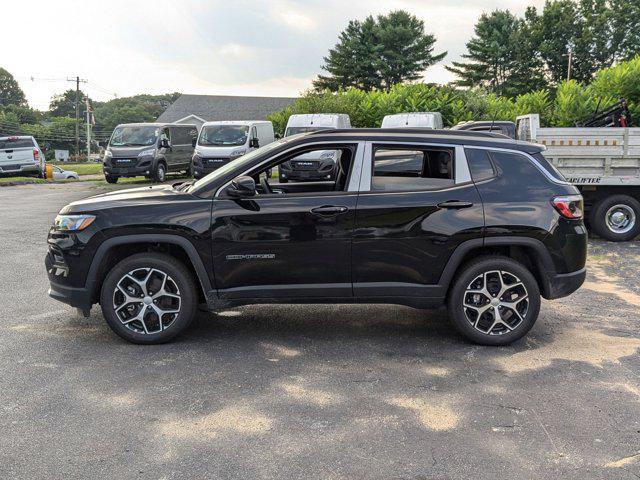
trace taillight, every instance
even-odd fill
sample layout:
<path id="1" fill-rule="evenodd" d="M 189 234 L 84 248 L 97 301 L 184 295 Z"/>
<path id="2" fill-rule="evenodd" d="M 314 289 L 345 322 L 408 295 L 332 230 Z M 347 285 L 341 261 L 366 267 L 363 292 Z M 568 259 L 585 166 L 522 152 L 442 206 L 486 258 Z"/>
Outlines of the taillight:
<path id="1" fill-rule="evenodd" d="M 37 149 L 34 149 L 33 152 L 33 157 L 35 162 L 38 163 L 39 163 L 40 159 L 39 158 L 39 153 Z"/>
<path id="2" fill-rule="evenodd" d="M 583 197 L 580 195 L 569 195 L 563 196 L 554 197 L 551 203 L 558 212 L 564 217 L 568 219 L 582 219 L 584 210 L 583 205 Z"/>

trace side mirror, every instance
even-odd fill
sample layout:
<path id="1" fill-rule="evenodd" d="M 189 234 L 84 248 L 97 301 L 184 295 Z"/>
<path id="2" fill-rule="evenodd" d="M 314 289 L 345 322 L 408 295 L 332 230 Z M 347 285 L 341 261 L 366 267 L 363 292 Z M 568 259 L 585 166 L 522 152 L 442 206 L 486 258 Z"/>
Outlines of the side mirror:
<path id="1" fill-rule="evenodd" d="M 163 148 L 171 148 L 171 145 L 169 140 L 165 138 L 162 138 L 160 142 L 160 146 Z"/>
<path id="2" fill-rule="evenodd" d="M 251 148 L 259 148 L 259 142 L 258 138 L 254 138 L 256 137 L 250 139 L 249 146 Z"/>
<path id="3" fill-rule="evenodd" d="M 255 182 L 253 178 L 249 176 L 239 176 L 232 181 L 231 186 L 227 190 L 227 194 L 232 197 L 237 198 L 243 198 L 252 197 L 256 195 L 256 186 Z"/>

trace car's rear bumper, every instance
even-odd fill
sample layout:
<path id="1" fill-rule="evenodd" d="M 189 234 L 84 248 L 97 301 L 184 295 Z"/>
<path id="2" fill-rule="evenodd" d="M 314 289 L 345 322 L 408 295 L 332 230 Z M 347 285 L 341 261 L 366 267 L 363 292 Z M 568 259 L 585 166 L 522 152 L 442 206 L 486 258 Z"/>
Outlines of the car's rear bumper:
<path id="1" fill-rule="evenodd" d="M 555 299 L 568 296 L 580 288 L 586 278 L 586 267 L 585 267 L 577 271 L 568 273 L 548 275 L 547 280 L 548 285 L 544 296 L 548 299 Z"/>
<path id="2" fill-rule="evenodd" d="M 23 165 L 0 165 L 0 174 L 22 174 L 20 173 L 31 174 L 36 173 L 40 174 L 41 170 L 39 165 L 29 164 L 25 164 Z"/>

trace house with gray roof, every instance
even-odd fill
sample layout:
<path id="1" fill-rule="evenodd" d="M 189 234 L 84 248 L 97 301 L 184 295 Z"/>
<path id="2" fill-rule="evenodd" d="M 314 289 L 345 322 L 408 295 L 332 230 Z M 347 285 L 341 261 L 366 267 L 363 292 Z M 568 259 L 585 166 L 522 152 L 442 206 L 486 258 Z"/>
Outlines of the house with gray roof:
<path id="1" fill-rule="evenodd" d="M 155 120 L 160 123 L 172 123 L 195 124 L 199 127 L 205 122 L 209 121 L 230 120 L 265 120 L 268 115 L 281 110 L 294 102 L 296 98 L 280 97 L 261 97 L 183 94 L 174 102 Z"/>

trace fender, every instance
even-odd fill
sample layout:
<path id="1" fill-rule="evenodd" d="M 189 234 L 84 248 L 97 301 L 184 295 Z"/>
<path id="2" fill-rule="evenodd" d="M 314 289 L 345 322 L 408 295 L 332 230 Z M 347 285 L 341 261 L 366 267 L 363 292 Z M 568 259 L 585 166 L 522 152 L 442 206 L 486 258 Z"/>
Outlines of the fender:
<path id="1" fill-rule="evenodd" d="M 540 240 L 529 237 L 513 236 L 503 236 L 499 237 L 487 237 L 479 239 L 473 239 L 465 241 L 458 246 L 449 259 L 441 275 L 438 285 L 446 292 L 455 274 L 467 253 L 475 249 L 488 246 L 509 246 L 514 245 L 526 247 L 533 249 L 536 253 L 536 261 L 539 262 L 540 272 L 543 276 L 541 288 L 543 293 L 547 293 L 549 276 L 554 275 L 556 271 L 550 254 L 544 244 Z"/>
<path id="2" fill-rule="evenodd" d="M 85 287 L 86 291 L 93 295 L 95 286 L 97 273 L 103 259 L 109 250 L 115 246 L 136 243 L 167 243 L 177 245 L 183 248 L 187 254 L 196 272 L 200 286 L 206 299 L 208 298 L 212 289 L 211 283 L 205 267 L 193 244 L 186 238 L 178 235 L 166 234 L 140 234 L 138 235 L 127 235 L 109 238 L 102 243 L 98 248 L 92 260 L 87 276 Z"/>

